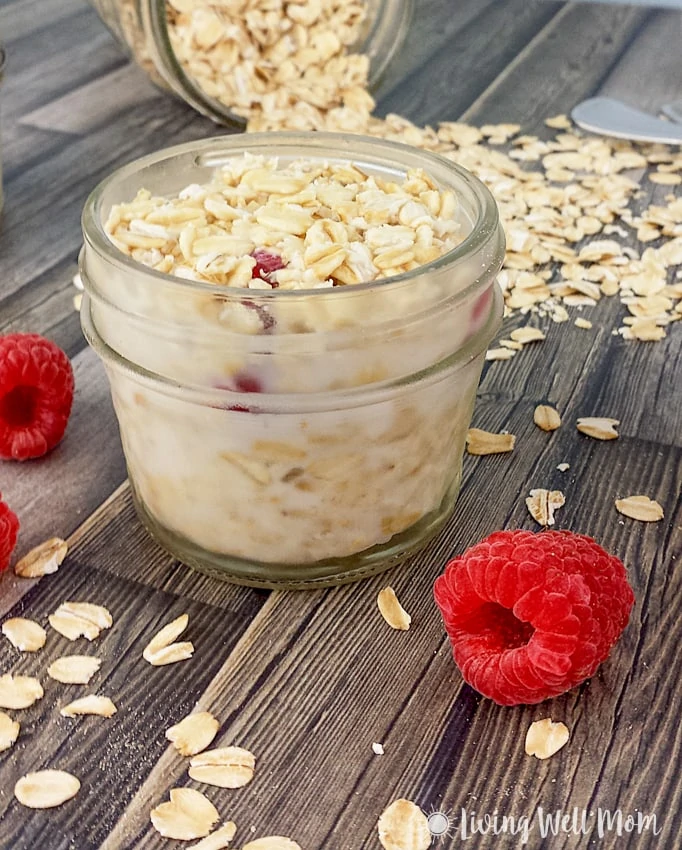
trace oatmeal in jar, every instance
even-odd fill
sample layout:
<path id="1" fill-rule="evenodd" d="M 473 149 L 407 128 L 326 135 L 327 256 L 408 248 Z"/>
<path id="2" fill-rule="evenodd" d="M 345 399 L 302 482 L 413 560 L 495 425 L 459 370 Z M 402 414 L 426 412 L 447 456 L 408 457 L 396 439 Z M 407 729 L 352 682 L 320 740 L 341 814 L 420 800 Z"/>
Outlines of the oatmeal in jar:
<path id="1" fill-rule="evenodd" d="M 452 509 L 459 485 L 462 452 L 485 349 L 500 320 L 501 305 L 493 280 L 502 258 L 502 239 L 493 201 L 479 182 L 446 161 L 391 143 L 318 135 L 219 139 L 171 150 L 125 168 L 97 190 L 84 212 L 85 249 L 81 269 L 88 295 L 82 318 L 88 339 L 106 360 L 137 506 L 152 533 L 187 563 L 231 579 L 269 586 L 350 580 L 375 571 L 403 558 L 437 530 Z"/>

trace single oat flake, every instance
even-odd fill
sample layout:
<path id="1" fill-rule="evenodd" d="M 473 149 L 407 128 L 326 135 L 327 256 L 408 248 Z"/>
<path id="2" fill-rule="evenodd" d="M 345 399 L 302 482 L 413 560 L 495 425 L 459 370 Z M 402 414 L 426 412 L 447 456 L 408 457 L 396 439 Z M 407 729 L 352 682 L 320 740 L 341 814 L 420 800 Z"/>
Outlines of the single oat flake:
<path id="1" fill-rule="evenodd" d="M 377 604 L 380 612 L 385 621 L 394 629 L 399 630 L 408 630 L 411 623 L 411 617 L 405 610 L 400 603 L 392 587 L 389 586 L 382 589 L 377 596 Z"/>
<path id="2" fill-rule="evenodd" d="M 236 824 L 228 820 L 225 824 L 195 844 L 188 847 L 187 850 L 225 850 L 233 839 L 236 833 Z"/>
<path id="3" fill-rule="evenodd" d="M 14 569 L 16 575 L 27 578 L 33 578 L 55 573 L 63 561 L 68 551 L 68 545 L 63 539 L 55 537 L 46 541 L 33 549 L 17 562 Z"/>
<path id="4" fill-rule="evenodd" d="M 153 666 L 161 666 L 192 658 L 194 647 L 191 642 L 173 642 L 187 627 L 190 618 L 187 614 L 183 614 L 162 628 L 147 645 L 143 652 L 143 658 Z"/>
<path id="5" fill-rule="evenodd" d="M 569 741 L 569 730 L 563 722 L 554 722 L 549 718 L 531 723 L 527 732 L 525 742 L 525 751 L 527 755 L 543 760 L 549 758 L 561 749 Z"/>
<path id="6" fill-rule="evenodd" d="M 38 679 L 28 676 L 5 674 L 0 677 L 0 708 L 13 709 L 22 709 L 27 708 L 43 697 L 44 691 Z"/>
<path id="7" fill-rule="evenodd" d="M 283 836 L 273 835 L 260 838 L 250 842 L 243 846 L 242 850 L 302 850 L 301 846 L 296 841 Z"/>
<path id="8" fill-rule="evenodd" d="M 62 716 L 71 718 L 82 715 L 95 715 L 110 718 L 118 711 L 112 700 L 108 697 L 93 695 L 88 696 L 78 699 L 63 707 L 60 711 Z"/>
<path id="9" fill-rule="evenodd" d="M 85 637 L 89 641 L 96 639 L 104 629 L 109 629 L 113 623 L 112 615 L 105 607 L 91 603 L 65 602 L 57 608 L 55 612 L 48 617 L 50 625 L 58 632 L 70 640 L 76 640 L 81 637 Z"/>
<path id="10" fill-rule="evenodd" d="M 100 659 L 91 656 L 77 655 L 63 656 L 57 659 L 48 667 L 47 672 L 51 678 L 62 683 L 69 684 L 87 684 L 93 676 L 99 669 L 102 663 Z"/>
<path id="11" fill-rule="evenodd" d="M 254 773 L 256 760 L 254 755 L 247 750 L 234 746 L 205 751 L 193 757 L 190 762 L 189 776 L 197 781 L 219 787 L 232 789 L 242 787 L 252 780 Z"/>
<path id="12" fill-rule="evenodd" d="M 615 429 L 620 424 L 619 420 L 609 418 L 597 417 L 584 417 L 577 420 L 577 430 L 582 433 L 595 439 L 604 440 L 610 440 L 617 439 L 619 435 Z"/>
<path id="13" fill-rule="evenodd" d="M 216 823 L 221 819 L 214 805 L 200 792 L 190 788 L 173 788 L 170 792 L 170 801 L 161 804 L 151 810 L 150 817 L 154 828 L 164 837 L 187 841 L 202 838 L 208 835 Z"/>
<path id="14" fill-rule="evenodd" d="M 178 723 L 166 730 L 165 736 L 183 756 L 193 756 L 203 751 L 212 743 L 219 729 L 219 722 L 209 711 L 190 714 Z"/>
<path id="15" fill-rule="evenodd" d="M 18 737 L 20 730 L 20 726 L 19 722 L 14 720 L 4 712 L 0 711 L 0 752 L 8 749 L 14 744 Z"/>
<path id="16" fill-rule="evenodd" d="M 47 769 L 27 774 L 19 779 L 14 788 L 15 797 L 23 806 L 34 809 L 44 809 L 56 807 L 74 797 L 80 789 L 80 781 L 72 774 L 59 770 Z"/>
<path id="17" fill-rule="evenodd" d="M 7 619 L 2 625 L 2 633 L 12 644 L 17 649 L 23 652 L 34 652 L 40 650 L 45 644 L 47 635 L 44 629 L 39 624 L 32 620 L 19 617 Z"/>
<path id="18" fill-rule="evenodd" d="M 565 498 L 563 493 L 558 490 L 549 491 L 545 489 L 532 489 L 529 495 L 526 499 L 526 504 L 531 515 L 538 523 L 544 527 L 554 525 L 554 512 L 565 504 Z"/>
<path id="19" fill-rule="evenodd" d="M 472 455 L 481 456 L 493 454 L 510 452 L 514 449 L 516 437 L 512 434 L 506 433 L 495 433 L 476 428 L 471 428 L 467 430 L 466 441 L 467 452 Z"/>
<path id="20" fill-rule="evenodd" d="M 623 515 L 633 519 L 645 522 L 657 522 L 664 518 L 664 512 L 662 506 L 656 501 L 645 495 L 635 495 L 620 499 L 615 499 L 616 510 Z"/>
<path id="21" fill-rule="evenodd" d="M 397 799 L 386 808 L 378 820 L 378 828 L 379 840 L 384 850 L 427 850 L 431 844 L 432 836 L 428 824 L 427 817 L 417 805 L 406 799 Z"/>
<path id="22" fill-rule="evenodd" d="M 541 429 L 548 432 L 554 431 L 560 427 L 561 423 L 561 418 L 557 410 L 553 406 L 541 404 L 537 406 L 534 411 L 534 423 Z"/>

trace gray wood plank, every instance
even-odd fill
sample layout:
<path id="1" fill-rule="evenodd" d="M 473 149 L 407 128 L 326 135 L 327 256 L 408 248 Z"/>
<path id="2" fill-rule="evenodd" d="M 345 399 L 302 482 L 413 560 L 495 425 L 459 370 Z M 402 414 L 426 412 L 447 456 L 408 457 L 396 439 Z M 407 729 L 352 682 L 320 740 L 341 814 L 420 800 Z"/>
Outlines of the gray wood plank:
<path id="1" fill-rule="evenodd" d="M 106 580 L 86 562 L 72 555 L 56 575 L 40 582 L 10 614 L 16 616 L 28 609 L 33 617 L 47 626 L 47 615 L 66 599 L 104 604 L 112 613 L 115 625 L 90 644 L 84 638 L 72 643 L 50 629 L 48 644 L 38 653 L 21 655 L 4 640 L 0 646 L 1 670 L 40 677 L 46 695 L 29 709 L 17 713 L 24 733 L 0 765 L 0 783 L 8 791 L 22 774 L 51 765 L 69 771 L 80 777 L 83 788 L 76 800 L 60 809 L 59 832 L 81 850 L 98 848 L 123 805 L 132 798 L 161 753 L 166 749 L 165 730 L 188 714 L 260 606 L 259 595 L 252 594 L 227 616 L 205 603 L 201 604 L 111 576 Z M 53 846 L 54 813 L 23 809 L 8 792 L 0 797 L 0 846 L 21 850 Z M 143 648 L 161 627 L 183 613 L 189 613 L 190 624 L 183 638 L 194 642 L 196 657 L 177 666 L 153 667 L 142 659 Z M 46 666 L 59 656 L 78 652 L 98 656 L 104 663 L 88 686 L 62 685 L 46 677 Z M 59 708 L 77 697 L 95 692 L 112 697 L 119 711 L 112 719 L 84 717 L 73 720 L 59 716 Z"/>
<path id="2" fill-rule="evenodd" d="M 653 13 L 633 7 L 565 4 L 560 12 L 508 65 L 505 69 L 463 112 L 463 120 L 477 122 L 483 114 L 490 123 L 513 121 L 520 114 L 524 116 L 524 130 L 530 132 L 541 130 L 545 118 L 556 113 L 567 112 L 578 102 L 591 94 L 621 55 L 642 25 Z"/>
<path id="3" fill-rule="evenodd" d="M 396 88 L 382 98 L 378 105 L 378 114 L 396 112 L 420 123 L 432 123 L 441 120 L 456 120 L 469 105 L 504 69 L 517 54 L 552 18 L 559 8 L 551 3 L 543 3 L 536 0 L 508 0 L 508 2 L 494 4 L 432 52 L 429 58 L 415 71 L 400 81 Z"/>

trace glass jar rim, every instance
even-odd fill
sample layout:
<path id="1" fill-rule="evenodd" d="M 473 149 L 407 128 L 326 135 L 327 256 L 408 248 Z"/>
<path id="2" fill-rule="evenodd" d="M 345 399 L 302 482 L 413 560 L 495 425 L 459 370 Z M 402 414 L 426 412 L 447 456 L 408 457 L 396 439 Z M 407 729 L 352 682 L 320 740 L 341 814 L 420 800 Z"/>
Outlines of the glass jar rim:
<path id="1" fill-rule="evenodd" d="M 162 284 L 170 284 L 191 292 L 211 294 L 227 301 L 244 299 L 244 288 L 186 279 L 158 271 L 133 259 L 117 248 L 105 231 L 102 210 L 105 193 L 119 181 L 155 164 L 194 152 L 196 164 L 219 166 L 223 162 L 257 147 L 269 148 L 271 157 L 281 155 L 288 148 L 300 147 L 303 141 L 318 154 L 318 158 L 335 160 L 332 150 L 340 151 L 339 161 L 362 162 L 362 155 L 353 156 L 353 145 L 387 153 L 385 164 L 408 168 L 400 161 L 400 157 L 415 157 L 414 167 L 449 172 L 449 176 L 460 184 L 474 202 L 476 214 L 470 233 L 457 245 L 434 260 L 402 274 L 379 280 L 339 287 L 262 290 L 247 290 L 251 299 L 264 303 L 319 296 L 334 297 L 370 291 L 387 291 L 419 278 L 425 274 L 456 266 L 497 238 L 500 224 L 497 205 L 489 189 L 473 174 L 450 160 L 437 154 L 400 143 L 368 136 L 317 132 L 271 132 L 220 136 L 165 148 L 137 159 L 117 169 L 95 187 L 85 202 L 82 217 L 83 238 L 96 251 L 122 270 L 143 275 Z M 327 156 L 321 155 L 321 149 L 327 149 Z M 496 265 L 494 256 L 488 266 Z M 306 158 L 302 152 L 298 159 Z"/>
<path id="2" fill-rule="evenodd" d="M 424 380 L 438 381 L 440 375 L 448 370 L 459 370 L 485 351 L 501 325 L 503 298 L 501 288 L 493 281 L 491 285 L 493 294 L 486 321 L 464 344 L 445 357 L 412 373 L 358 386 L 315 392 L 259 393 L 246 395 L 258 399 L 252 406 L 260 412 L 286 412 L 305 413 L 323 410 L 344 409 L 366 405 L 369 396 L 373 396 L 376 402 L 388 400 L 408 386 Z M 232 406 L 243 406 L 246 394 L 227 388 L 185 383 L 158 373 L 130 360 L 108 344 L 98 331 L 92 318 L 90 296 L 84 292 L 80 312 L 81 326 L 87 342 L 105 363 L 110 362 L 116 368 L 131 374 L 141 383 L 153 385 L 155 389 L 169 396 L 183 395 L 183 399 L 210 406 L 210 400 L 225 399 Z M 289 409 L 284 411 L 280 409 L 283 404 Z"/>

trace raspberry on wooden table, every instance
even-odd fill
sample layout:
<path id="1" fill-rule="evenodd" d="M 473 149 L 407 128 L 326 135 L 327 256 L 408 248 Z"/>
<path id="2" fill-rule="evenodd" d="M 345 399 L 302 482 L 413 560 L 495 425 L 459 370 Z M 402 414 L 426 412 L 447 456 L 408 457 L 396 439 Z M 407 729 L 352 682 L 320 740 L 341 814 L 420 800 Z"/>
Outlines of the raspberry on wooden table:
<path id="1" fill-rule="evenodd" d="M 15 547 L 20 526 L 18 518 L 3 500 L 0 492 L 0 572 L 4 570 L 9 566 L 10 558 Z"/>
<path id="2" fill-rule="evenodd" d="M 601 662 L 605 660 L 627 624 L 635 598 L 622 563 L 589 537 L 565 531 L 517 531 L 497 531 L 448 564 L 444 573 L 435 581 L 434 594 L 453 648 L 454 659 L 465 680 L 480 693 L 503 705 L 532 704 L 560 695 L 592 676 Z"/>
<path id="3" fill-rule="evenodd" d="M 73 371 L 68 357 L 56 344 L 36 334 L 13 334 L 0 337 L 0 459 L 23 460 L 40 457 L 56 446 L 63 437 L 71 410 L 74 391 Z"/>

